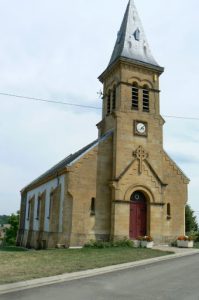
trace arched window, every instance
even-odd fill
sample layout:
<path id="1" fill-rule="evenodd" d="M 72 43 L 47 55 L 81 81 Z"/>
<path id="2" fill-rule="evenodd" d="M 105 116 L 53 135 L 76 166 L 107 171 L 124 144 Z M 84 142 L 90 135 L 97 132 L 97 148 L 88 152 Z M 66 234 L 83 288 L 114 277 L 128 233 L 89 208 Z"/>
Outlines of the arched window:
<path id="1" fill-rule="evenodd" d="M 149 87 L 146 85 L 144 85 L 143 88 L 143 111 L 145 112 L 149 112 Z"/>
<path id="2" fill-rule="evenodd" d="M 107 114 L 110 114 L 111 108 L 111 91 L 109 90 L 107 98 Z"/>
<path id="3" fill-rule="evenodd" d="M 170 219 L 171 217 L 171 207 L 170 203 L 167 203 L 167 219 Z"/>
<path id="4" fill-rule="evenodd" d="M 138 98 L 139 92 L 138 85 L 137 83 L 133 83 L 132 90 L 132 110 L 138 110 L 138 100 L 139 96 Z"/>
<path id="5" fill-rule="evenodd" d="M 112 109 L 115 110 L 116 106 L 116 87 L 113 88 L 112 99 Z"/>

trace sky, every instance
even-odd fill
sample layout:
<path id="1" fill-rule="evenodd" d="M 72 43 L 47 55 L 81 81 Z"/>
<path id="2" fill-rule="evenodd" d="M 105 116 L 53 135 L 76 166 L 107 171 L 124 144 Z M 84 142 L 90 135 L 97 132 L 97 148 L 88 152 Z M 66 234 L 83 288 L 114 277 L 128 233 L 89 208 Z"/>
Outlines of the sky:
<path id="1" fill-rule="evenodd" d="M 110 59 L 119 28 L 127 5 L 128 0 L 78 0 L 74 1 L 58 0 L 0 0 L 0 93 L 6 93 L 93 106 L 101 108 L 101 100 L 98 94 L 102 86 L 97 78 L 105 69 Z M 101 120 L 101 109 L 79 108 L 65 105 L 39 102 L 0 95 L 0 214 L 10 214 L 16 212 L 20 206 L 20 190 L 30 182 L 69 154 L 75 151 L 96 139 L 97 134 L 96 124 Z M 165 71 L 160 80 L 161 98 L 161 115 L 166 116 L 179 116 L 199 118 L 199 96 L 197 87 L 199 75 L 199 20 L 198 16 L 199 6 L 198 0 L 161 0 L 135 0 L 153 55 L 160 65 L 165 67 Z M 199 120 L 189 120 L 164 117 L 166 122 L 164 126 L 164 148 L 191 180 L 189 187 L 189 202 L 193 209 L 199 212 L 198 186 L 199 180 Z"/>

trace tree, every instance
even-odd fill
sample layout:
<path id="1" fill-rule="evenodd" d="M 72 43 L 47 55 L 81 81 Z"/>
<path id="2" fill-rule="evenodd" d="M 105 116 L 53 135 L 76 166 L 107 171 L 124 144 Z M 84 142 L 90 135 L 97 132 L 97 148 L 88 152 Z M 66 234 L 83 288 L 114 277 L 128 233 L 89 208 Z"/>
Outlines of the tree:
<path id="1" fill-rule="evenodd" d="M 13 214 L 9 217 L 8 222 L 8 224 L 12 225 L 9 227 L 11 228 L 7 228 L 5 234 L 5 243 L 11 245 L 15 245 L 16 241 L 17 234 L 19 223 L 19 212 L 18 210 L 17 214 Z"/>
<path id="2" fill-rule="evenodd" d="M 197 222 L 196 217 L 194 214 L 194 212 L 191 208 L 190 205 L 187 204 L 185 208 L 185 231 L 189 233 L 189 232 L 193 231 L 195 232 L 199 230 L 199 227 Z"/>
<path id="3" fill-rule="evenodd" d="M 0 225 L 3 225 L 8 223 L 9 216 L 5 215 L 0 215 Z"/>

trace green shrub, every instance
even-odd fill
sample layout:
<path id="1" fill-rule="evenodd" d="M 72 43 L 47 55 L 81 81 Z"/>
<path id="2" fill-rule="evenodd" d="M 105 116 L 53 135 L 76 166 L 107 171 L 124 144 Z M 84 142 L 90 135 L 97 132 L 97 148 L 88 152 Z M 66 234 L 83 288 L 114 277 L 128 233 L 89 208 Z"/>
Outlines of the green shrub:
<path id="1" fill-rule="evenodd" d="M 170 245 L 173 247 L 177 247 L 177 240 L 175 240 L 171 242 Z"/>
<path id="2" fill-rule="evenodd" d="M 8 222 L 9 225 L 10 223 L 10 228 L 6 228 L 5 232 L 4 243 L 7 245 L 13 245 L 13 247 L 16 243 L 16 240 L 17 234 L 19 223 L 19 212 L 16 213 L 18 214 L 13 214 L 9 217 Z"/>
<path id="3" fill-rule="evenodd" d="M 194 241 L 199 242 L 199 232 L 197 232 L 196 236 L 196 240 Z"/>
<path id="4" fill-rule="evenodd" d="M 190 236 L 190 238 L 191 236 L 194 241 L 195 242 L 199 242 L 199 232 L 197 231 L 191 231 L 185 234 L 189 236 Z"/>
<path id="5" fill-rule="evenodd" d="M 126 247 L 133 248 L 134 246 L 134 242 L 126 238 L 123 239 L 119 240 L 120 239 L 113 241 L 104 241 L 100 240 L 94 241 L 96 240 L 91 240 L 83 246 L 86 248 L 92 248 L 99 249 L 115 247 Z"/>
<path id="6" fill-rule="evenodd" d="M 112 243 L 113 248 L 114 247 L 128 247 L 133 248 L 134 246 L 134 245 L 133 241 L 126 238 L 123 239 L 114 241 Z"/>
<path id="7" fill-rule="evenodd" d="M 83 246 L 86 248 L 93 248 L 98 249 L 109 248 L 111 247 L 111 243 L 110 242 L 106 242 L 101 240 L 95 241 L 96 240 L 91 240 Z"/>
<path id="8" fill-rule="evenodd" d="M 199 232 L 194 232 L 190 234 L 193 238 L 193 239 L 195 242 L 199 242 Z"/>

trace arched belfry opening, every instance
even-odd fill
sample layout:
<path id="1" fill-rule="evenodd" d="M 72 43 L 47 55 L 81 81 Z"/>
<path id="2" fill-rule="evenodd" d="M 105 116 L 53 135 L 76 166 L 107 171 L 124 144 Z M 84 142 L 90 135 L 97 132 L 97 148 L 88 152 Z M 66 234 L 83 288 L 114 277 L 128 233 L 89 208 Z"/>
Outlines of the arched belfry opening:
<path id="1" fill-rule="evenodd" d="M 136 239 L 140 236 L 145 236 L 147 233 L 147 199 L 145 195 L 142 191 L 134 191 L 130 198 L 131 203 L 130 204 L 130 222 L 129 235 L 131 239 Z"/>

